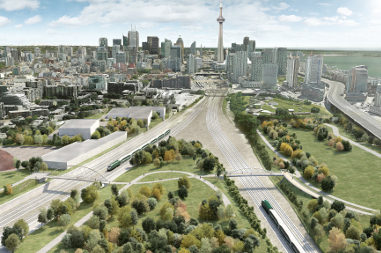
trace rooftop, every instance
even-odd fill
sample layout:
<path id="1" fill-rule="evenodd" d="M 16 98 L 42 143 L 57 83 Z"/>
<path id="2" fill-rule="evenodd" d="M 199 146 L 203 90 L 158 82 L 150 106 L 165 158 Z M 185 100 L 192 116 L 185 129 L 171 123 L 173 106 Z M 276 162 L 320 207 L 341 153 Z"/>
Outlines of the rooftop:
<path id="1" fill-rule="evenodd" d="M 100 120 L 94 119 L 73 119 L 68 121 L 59 129 L 74 128 L 89 128 L 98 122 Z"/>
<path id="2" fill-rule="evenodd" d="M 139 118 L 148 118 L 150 115 L 151 111 L 162 110 L 166 108 L 164 107 L 157 107 L 151 106 L 153 107 L 143 106 L 142 107 L 136 106 L 138 107 L 120 108 L 115 108 L 113 109 L 107 114 L 106 119 L 110 118 L 111 116 L 114 120 L 116 117 L 120 117 Z"/>

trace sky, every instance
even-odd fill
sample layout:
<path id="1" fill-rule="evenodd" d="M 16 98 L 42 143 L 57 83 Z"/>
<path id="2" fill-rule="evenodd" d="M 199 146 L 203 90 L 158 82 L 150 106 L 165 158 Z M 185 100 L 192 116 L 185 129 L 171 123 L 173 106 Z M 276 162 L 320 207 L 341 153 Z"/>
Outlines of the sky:
<path id="1" fill-rule="evenodd" d="M 107 37 L 110 45 L 113 39 L 121 39 L 122 35 L 126 35 L 133 25 L 140 33 L 140 43 L 146 40 L 146 36 L 158 36 L 161 42 L 166 38 L 175 42 L 180 35 L 183 39 L 185 47 L 189 47 L 192 42 L 196 40 L 197 46 L 217 47 L 218 33 L 219 0 L 73 0 L 0 0 L 0 45 L 86 45 L 97 46 L 100 37 Z M 243 43 L 243 37 L 248 36 L 256 41 L 258 47 L 319 48 L 381 50 L 381 0 L 222 0 L 223 8 L 223 15 L 226 20 L 224 24 L 224 46 L 229 48 L 232 42 Z"/>

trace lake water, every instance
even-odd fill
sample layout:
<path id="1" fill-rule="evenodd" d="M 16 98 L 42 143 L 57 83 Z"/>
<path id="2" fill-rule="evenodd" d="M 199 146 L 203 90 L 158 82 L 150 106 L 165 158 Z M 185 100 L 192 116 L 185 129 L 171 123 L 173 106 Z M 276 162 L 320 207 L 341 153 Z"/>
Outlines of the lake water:
<path id="1" fill-rule="evenodd" d="M 353 67 L 360 65 L 367 65 L 368 67 L 368 72 L 369 76 L 374 77 L 381 77 L 381 57 L 375 57 L 355 56 L 324 56 L 324 64 L 336 66 L 340 69 L 343 70 L 348 70 Z"/>

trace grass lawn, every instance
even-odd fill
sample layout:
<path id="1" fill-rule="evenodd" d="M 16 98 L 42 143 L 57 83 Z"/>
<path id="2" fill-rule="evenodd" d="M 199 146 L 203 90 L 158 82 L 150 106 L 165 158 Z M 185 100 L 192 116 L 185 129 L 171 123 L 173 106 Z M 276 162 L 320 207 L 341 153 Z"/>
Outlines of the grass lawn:
<path id="1" fill-rule="evenodd" d="M 0 194 L 0 205 L 5 203 L 27 192 L 44 184 L 45 183 L 41 183 L 39 184 L 36 180 L 32 179 L 30 179 L 25 181 L 20 184 L 13 187 L 13 193 L 9 195 L 5 194 L 3 190 Z"/>
<path id="2" fill-rule="evenodd" d="M 140 180 L 142 182 L 149 182 L 155 180 L 155 181 L 160 180 L 172 178 L 179 178 L 185 175 L 185 176 L 189 176 L 188 175 L 181 173 L 170 172 L 168 173 L 160 173 L 149 175 L 145 177 Z"/>
<path id="3" fill-rule="evenodd" d="M 166 161 L 164 166 L 160 168 L 156 168 L 151 162 L 151 164 L 141 165 L 137 167 L 134 167 L 129 170 L 125 173 L 116 179 L 115 181 L 120 182 L 129 182 L 143 174 L 159 171 L 169 171 L 167 170 L 180 171 L 189 172 L 193 173 L 197 175 L 205 175 L 209 173 L 202 172 L 198 169 L 195 163 L 192 158 L 184 156 L 182 161 L 181 162 L 177 162 L 177 161 L 166 163 Z M 144 178 L 143 181 L 149 181 Z M 164 175 L 168 177 L 168 174 Z"/>
<path id="4" fill-rule="evenodd" d="M 159 118 L 155 120 L 152 120 L 149 126 L 149 129 L 152 129 L 153 128 L 162 122 L 164 120 L 161 118 Z"/>
<path id="5" fill-rule="evenodd" d="M 92 115 L 88 117 L 85 117 L 85 119 L 99 119 L 103 116 L 107 114 L 112 108 L 104 108 L 106 109 L 101 109 L 105 112 L 103 113 L 99 113 Z"/>
<path id="6" fill-rule="evenodd" d="M 311 112 L 311 108 L 313 107 L 317 107 L 320 108 L 320 112 L 316 114 L 312 114 L 312 116 L 322 117 L 327 116 L 332 116 L 332 114 L 324 107 L 312 104 L 310 105 L 305 105 L 302 101 L 298 102 L 294 102 L 286 100 L 279 98 L 275 98 L 271 101 L 279 103 L 277 104 L 279 105 L 274 107 L 281 108 L 290 109 L 294 109 L 295 112 Z M 268 102 L 270 101 L 265 101 Z"/>
<path id="7" fill-rule="evenodd" d="M 18 171 L 2 172 L 0 172 L 0 187 L 2 187 L 7 184 L 13 184 L 24 179 L 25 177 L 30 175 L 30 173 L 28 170 L 24 169 L 19 169 Z"/>
<path id="8" fill-rule="evenodd" d="M 94 205 L 97 205 L 102 203 L 111 196 L 111 188 L 112 187 L 108 186 L 100 190 L 100 196 L 98 200 L 96 200 L 94 204 L 89 204 L 81 203 L 77 210 L 71 217 L 71 221 L 68 226 L 64 229 L 58 225 L 56 221 L 53 221 L 47 224 L 44 228 L 40 228 L 31 234 L 26 237 L 22 242 L 20 246 L 15 252 L 36 252 L 38 251 L 51 241 L 58 236 L 68 228 L 90 212 L 92 211 Z M 60 249 L 58 244 L 51 250 L 48 252 L 59 252 Z M 68 252 L 76 252 L 74 250 Z"/>
<path id="9" fill-rule="evenodd" d="M 332 174 L 338 176 L 338 182 L 332 193 L 333 195 L 348 201 L 368 207 L 378 209 L 379 207 L 379 200 L 381 196 L 381 185 L 377 183 L 376 179 L 381 177 L 380 163 L 380 159 L 369 153 L 359 148 L 354 146 L 352 151 L 348 152 L 342 152 L 338 153 L 335 149 L 331 148 L 326 145 L 327 141 L 319 142 L 313 132 L 299 129 L 289 129 L 290 133 L 296 133 L 299 141 L 300 140 L 304 150 L 315 156 L 319 163 L 326 163 Z"/>

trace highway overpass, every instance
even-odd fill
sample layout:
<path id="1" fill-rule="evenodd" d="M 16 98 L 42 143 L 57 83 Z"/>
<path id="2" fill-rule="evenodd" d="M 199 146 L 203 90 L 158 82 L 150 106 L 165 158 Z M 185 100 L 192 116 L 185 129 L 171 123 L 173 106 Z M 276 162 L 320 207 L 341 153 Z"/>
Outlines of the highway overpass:
<path id="1" fill-rule="evenodd" d="M 333 81 L 326 79 L 321 80 L 326 83 L 329 87 L 326 95 L 325 102 L 327 108 L 333 112 L 340 112 L 344 114 L 353 121 L 357 124 L 365 129 L 369 133 L 373 135 L 379 139 L 381 139 L 381 123 L 375 119 L 370 115 L 360 110 L 353 106 L 340 95 L 344 93 L 343 92 L 345 87 L 343 83 Z"/>

